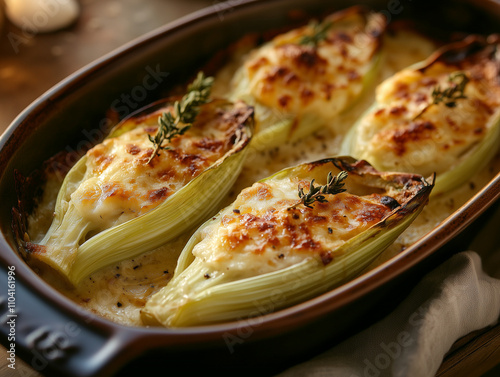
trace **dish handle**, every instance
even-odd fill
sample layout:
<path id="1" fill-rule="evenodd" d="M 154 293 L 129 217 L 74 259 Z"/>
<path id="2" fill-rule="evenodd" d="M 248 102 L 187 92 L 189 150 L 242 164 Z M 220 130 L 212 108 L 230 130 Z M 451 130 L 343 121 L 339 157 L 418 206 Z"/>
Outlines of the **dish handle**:
<path id="1" fill-rule="evenodd" d="M 14 266 L 0 266 L 0 334 L 2 342 L 7 351 L 7 367 L 23 372 L 21 369 L 26 369 L 24 375 L 30 375 L 34 370 L 45 376 L 68 376 L 83 377 L 108 376 L 114 373 L 126 359 L 130 359 L 132 355 L 125 355 L 128 342 L 118 332 L 114 334 L 100 324 L 96 317 L 83 309 L 78 322 L 67 312 L 47 303 L 45 299 L 32 290 L 16 275 L 17 271 Z M 19 359 L 23 360 L 31 369 L 20 363 Z"/>

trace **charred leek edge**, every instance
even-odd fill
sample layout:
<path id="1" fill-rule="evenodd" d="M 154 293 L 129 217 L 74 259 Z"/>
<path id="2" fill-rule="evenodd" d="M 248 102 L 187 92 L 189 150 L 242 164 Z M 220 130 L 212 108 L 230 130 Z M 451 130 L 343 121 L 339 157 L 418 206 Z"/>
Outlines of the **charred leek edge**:
<path id="1" fill-rule="evenodd" d="M 487 131 L 481 141 L 473 146 L 465 153 L 460 158 L 455 165 L 445 172 L 437 175 L 435 186 L 431 194 L 432 197 L 448 192 L 462 185 L 475 175 L 479 171 L 485 167 L 498 151 L 500 143 L 500 109 L 491 117 L 487 127 Z M 363 119 L 378 108 L 378 104 L 374 104 L 364 113 L 356 123 L 348 132 L 345 137 L 341 146 L 340 154 L 351 155 L 356 158 L 362 158 L 367 160 L 377 169 L 382 171 L 386 170 L 384 166 L 384 161 L 360 154 L 356 147 L 356 139 L 359 127 Z"/>
<path id="2" fill-rule="evenodd" d="M 78 161 L 65 178 L 56 201 L 55 218 L 41 244 L 46 246 L 46 251 L 37 254 L 37 258 L 50 266 L 67 278 L 75 286 L 84 278 L 94 272 L 110 264 L 133 257 L 158 247 L 170 241 L 197 225 L 208 216 L 215 212 L 228 191 L 235 181 L 243 165 L 248 150 L 247 146 L 251 138 L 251 128 L 245 125 L 240 140 L 224 156 L 157 207 L 141 216 L 101 232 L 80 245 L 80 241 L 91 225 L 76 214 L 69 201 L 71 193 L 80 182 L 86 171 L 86 157 L 84 156 Z M 69 233 L 67 229 L 75 230 Z M 191 200 L 195 196 L 197 201 Z"/>
<path id="3" fill-rule="evenodd" d="M 193 257 L 192 250 L 199 241 L 202 230 L 211 224 L 212 220 L 204 224 L 193 236 L 182 252 L 174 277 L 165 288 L 152 296 L 141 313 L 143 322 L 147 324 L 178 327 L 198 325 L 242 319 L 247 319 L 293 305 L 323 293 L 352 279 L 359 274 L 412 223 L 421 211 L 426 203 L 433 185 L 424 184 L 417 194 L 403 206 L 396 209 L 385 219 L 348 241 L 341 247 L 331 252 L 335 259 L 326 266 L 314 258 L 309 259 L 285 269 L 249 278 L 234 280 L 223 273 L 205 278 L 206 268 L 200 260 Z M 287 174 L 280 172 L 272 177 Z"/>

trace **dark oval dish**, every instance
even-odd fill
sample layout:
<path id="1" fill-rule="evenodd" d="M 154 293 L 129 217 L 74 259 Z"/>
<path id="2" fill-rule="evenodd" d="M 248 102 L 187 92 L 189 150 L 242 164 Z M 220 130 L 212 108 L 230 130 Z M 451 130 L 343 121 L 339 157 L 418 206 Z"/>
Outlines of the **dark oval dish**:
<path id="1" fill-rule="evenodd" d="M 106 110 L 113 107 L 121 118 L 163 95 L 161 88 L 188 78 L 195 67 L 219 50 L 249 31 L 265 31 L 293 23 L 298 10 L 317 15 L 348 6 L 353 2 L 341 1 L 326 5 L 320 0 L 269 0 L 216 2 L 213 6 L 168 25 L 131 43 L 77 72 L 44 94 L 18 116 L 0 139 L 0 194 L 3 200 L 1 209 L 0 272 L 3 287 L 0 292 L 1 340 L 8 350 L 13 342 L 16 354 L 45 375 L 104 376 L 119 373 L 158 371 L 170 374 L 199 372 L 206 375 L 232 373 L 270 375 L 317 352 L 372 323 L 394 307 L 420 276 L 450 254 L 449 244 L 500 197 L 500 173 L 442 224 L 412 246 L 382 265 L 337 289 L 293 307 L 258 317 L 230 323 L 192 328 L 170 329 L 125 327 L 97 317 L 85 311 L 58 292 L 37 276 L 18 255 L 11 227 L 11 208 L 17 203 L 13 182 L 15 169 L 27 174 L 39 167 L 42 162 L 60 150 L 80 151 L 102 138 L 107 123 Z M 457 30 L 480 33 L 494 33 L 500 16 L 500 5 L 494 1 L 450 1 L 436 2 L 427 1 L 411 2 L 358 1 L 381 11 L 391 19 L 409 17 L 435 37 L 446 36 Z M 15 311 L 9 311 L 8 276 L 15 285 Z M 270 312 L 274 308 L 266 307 L 261 312 Z"/>

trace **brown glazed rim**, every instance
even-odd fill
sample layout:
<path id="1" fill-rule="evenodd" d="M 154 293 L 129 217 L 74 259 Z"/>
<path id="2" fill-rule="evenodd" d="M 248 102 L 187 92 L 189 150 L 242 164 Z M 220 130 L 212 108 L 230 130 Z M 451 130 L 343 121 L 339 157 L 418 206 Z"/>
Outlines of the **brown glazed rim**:
<path id="1" fill-rule="evenodd" d="M 381 265 L 340 287 L 303 303 L 265 315 L 252 322 L 256 331 L 252 333 L 251 341 L 263 340 L 297 329 L 363 297 L 423 261 L 467 227 L 500 197 L 500 173 L 451 216 L 413 245 Z M 127 327 L 82 311 L 77 305 L 51 287 L 30 269 L 14 250 L 4 231 L 0 240 L 0 261 L 3 266 L 16 265 L 16 278 L 22 282 L 44 302 L 78 323 L 86 323 L 93 330 L 103 334 L 117 345 L 107 358 L 106 365 L 99 371 L 99 375 L 107 375 L 139 355 L 156 348 L 175 346 L 180 348 L 198 344 L 221 344 L 223 334 L 236 332 L 244 323 L 240 321 L 189 328 L 170 329 L 158 328 Z M 43 110 L 47 102 L 56 101 L 71 91 L 78 89 L 79 85 L 94 73 L 118 59 L 132 53 L 135 48 L 187 29 L 200 21 L 214 19 L 220 9 L 210 7 L 187 16 L 143 36 L 81 69 L 49 90 L 17 117 L 1 137 L 0 167 L 3 181 L 8 180 L 4 175 L 12 153 L 21 143 L 25 131 L 17 132 L 17 128 L 29 119 L 36 119 L 43 116 Z M 242 12 L 245 8 L 258 7 L 266 3 L 286 3 L 282 0 L 244 0 L 232 5 L 231 12 Z M 491 9 L 500 14 L 499 2 L 491 1 L 478 2 L 484 9 Z"/>

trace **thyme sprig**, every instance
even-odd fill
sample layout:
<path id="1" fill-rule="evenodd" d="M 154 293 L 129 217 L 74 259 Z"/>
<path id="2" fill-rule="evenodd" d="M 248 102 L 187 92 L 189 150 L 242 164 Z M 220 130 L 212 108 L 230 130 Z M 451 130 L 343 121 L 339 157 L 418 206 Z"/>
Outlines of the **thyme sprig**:
<path id="1" fill-rule="evenodd" d="M 312 35 L 307 35 L 303 36 L 299 42 L 300 45 L 307 45 L 316 48 L 320 42 L 326 39 L 328 31 L 332 25 L 332 21 L 326 21 L 319 23 L 316 21 L 312 21 L 309 26 L 313 29 Z"/>
<path id="2" fill-rule="evenodd" d="M 328 202 L 325 196 L 327 194 L 334 195 L 346 191 L 343 187 L 345 186 L 343 181 L 347 178 L 348 174 L 346 171 L 341 171 L 335 178 L 330 170 L 327 177 L 327 181 L 326 185 L 321 186 L 314 186 L 315 179 L 313 179 L 310 184 L 309 192 L 305 193 L 303 189 L 299 185 L 298 191 L 298 195 L 300 200 L 294 205 L 287 209 L 293 209 L 297 206 L 301 204 L 309 208 L 313 208 L 312 205 L 315 201 L 322 203 Z"/>
<path id="3" fill-rule="evenodd" d="M 421 116 L 430 106 L 443 102 L 447 107 L 452 108 L 456 106 L 456 100 L 461 99 L 467 98 L 464 93 L 466 85 L 470 81 L 466 74 L 462 72 L 455 72 L 450 74 L 448 80 L 450 86 L 442 90 L 439 85 L 434 88 L 432 94 L 433 101 L 421 110 L 413 119 L 415 120 Z"/>
<path id="4" fill-rule="evenodd" d="M 170 143 L 172 139 L 185 133 L 192 125 L 200 111 L 200 105 L 207 103 L 209 100 L 211 89 L 214 80 L 213 77 L 205 77 L 204 72 L 199 72 L 196 79 L 188 86 L 186 94 L 182 97 L 180 101 L 175 101 L 172 112 L 164 112 L 158 119 L 159 128 L 155 136 L 148 135 L 149 140 L 153 143 L 154 149 L 148 161 L 148 165 L 159 153 L 159 150 L 170 149 L 169 145 L 164 145 L 164 142 Z"/>

